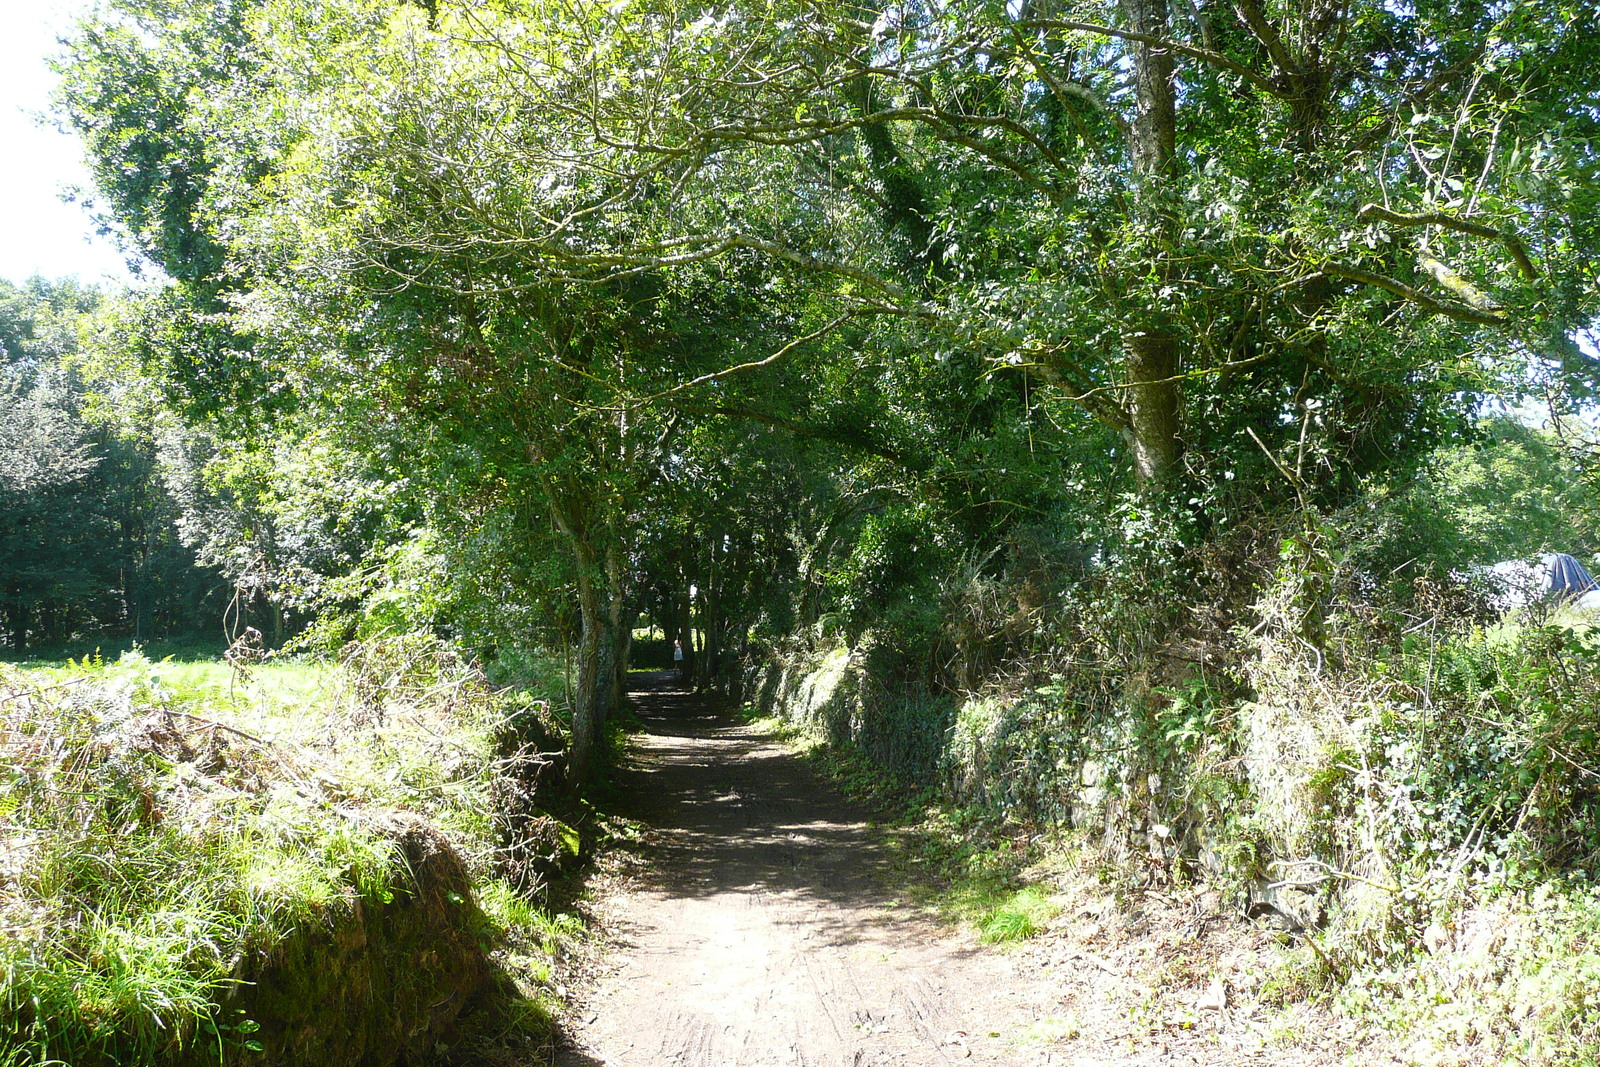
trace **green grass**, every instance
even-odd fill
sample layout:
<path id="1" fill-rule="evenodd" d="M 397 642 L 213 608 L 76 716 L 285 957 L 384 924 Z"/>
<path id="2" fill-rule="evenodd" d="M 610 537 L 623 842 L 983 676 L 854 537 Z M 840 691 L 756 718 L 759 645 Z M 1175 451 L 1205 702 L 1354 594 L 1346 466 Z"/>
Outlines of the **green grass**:
<path id="1" fill-rule="evenodd" d="M 795 724 L 779 716 L 761 714 L 752 705 L 744 705 L 736 713 L 741 722 L 769 736 L 775 741 L 810 757 L 820 743 Z"/>
<path id="2" fill-rule="evenodd" d="M 160 1063 L 198 1048 L 249 1048 L 253 1024 L 219 1008 L 243 957 L 269 950 L 296 926 L 355 906 L 392 900 L 397 872 L 393 842 L 356 811 L 408 810 L 432 820 L 467 863 L 504 965 L 521 983 L 504 1011 L 547 1031 L 549 961 L 575 934 L 572 919 L 549 920 L 497 879 L 488 799 L 495 772 L 494 732 L 516 707 L 434 643 L 388 645 L 371 663 L 341 666 L 309 660 L 263 663 L 242 674 L 219 662 L 152 661 L 137 653 L 21 668 L 0 663 L 0 1036 L 0 1065 Z"/>
<path id="3" fill-rule="evenodd" d="M 1011 942 L 1029 939 L 1041 932 L 1059 909 L 1038 886 L 1025 886 L 1004 897 L 977 922 L 981 940 L 987 943 Z"/>
<path id="4" fill-rule="evenodd" d="M 1042 932 L 1059 909 L 1047 886 L 1037 883 L 1042 857 L 1039 844 L 996 835 L 994 824 L 970 812 L 953 815 L 932 808 L 919 823 L 902 828 L 897 835 L 907 859 L 908 894 L 943 921 L 974 928 L 983 944 L 999 944 L 1028 939 Z"/>
<path id="5" fill-rule="evenodd" d="M 0 882 L 0 1052 L 20 1062 L 152 1062 L 221 1036 L 220 999 L 234 981 L 235 959 L 250 945 L 271 947 L 293 923 L 360 898 L 384 899 L 393 870 L 390 842 L 344 817 L 329 799 L 288 787 L 301 775 L 299 754 L 238 727 L 242 708 L 286 709 L 269 687 L 223 697 L 227 668 L 194 664 L 153 664 L 132 653 L 113 664 L 89 662 L 42 671 L 0 673 L 0 736 L 7 739 L 12 772 L 0 785 L 10 876 Z"/>

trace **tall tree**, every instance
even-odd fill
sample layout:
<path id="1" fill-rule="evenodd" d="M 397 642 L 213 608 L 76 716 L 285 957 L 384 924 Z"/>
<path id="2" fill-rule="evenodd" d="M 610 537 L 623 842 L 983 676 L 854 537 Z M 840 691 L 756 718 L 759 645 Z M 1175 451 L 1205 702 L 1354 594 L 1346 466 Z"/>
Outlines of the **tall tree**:
<path id="1" fill-rule="evenodd" d="M 0 604 L 3 628 L 13 649 L 80 638 L 131 637 L 142 641 L 195 632 L 197 610 L 219 586 L 215 575 L 200 567 L 178 541 L 176 508 L 160 482 L 154 437 L 128 424 L 131 405 L 106 404 L 111 392 L 94 369 L 79 340 L 92 332 L 102 300 L 98 291 L 75 284 L 34 279 L 19 287 L 0 282 Z"/>

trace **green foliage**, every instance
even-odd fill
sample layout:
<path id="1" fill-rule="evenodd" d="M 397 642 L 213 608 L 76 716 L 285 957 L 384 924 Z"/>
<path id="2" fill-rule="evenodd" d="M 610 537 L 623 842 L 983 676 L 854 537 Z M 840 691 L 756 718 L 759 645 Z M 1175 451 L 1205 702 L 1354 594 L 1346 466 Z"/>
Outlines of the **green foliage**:
<path id="1" fill-rule="evenodd" d="M 585 9 L 533 0 L 493 5 L 243 0 L 200 7 L 115 0 L 69 41 L 62 111 L 86 136 L 111 223 L 177 282 L 125 310 L 118 333 L 177 407 L 215 422 L 174 450 L 189 542 L 258 600 L 276 639 L 317 614 L 316 646 L 424 623 L 497 656 L 539 644 L 576 646 L 575 767 L 614 711 L 627 642 L 617 620 L 644 603 L 665 627 L 707 635 L 694 682 L 729 676 L 736 655 L 806 628 L 896 652 L 895 685 L 967 688 L 1034 638 L 1032 597 L 996 626 L 984 592 L 1030 565 L 1012 534 L 1025 522 L 1103 573 L 1066 596 L 1070 638 L 1126 668 L 1184 624 L 1178 606 L 1208 539 L 1282 503 L 1331 508 L 1410 474 L 1432 449 L 1469 439 L 1482 396 L 1533 378 L 1576 396 L 1589 369 L 1569 339 L 1596 309 L 1585 267 L 1597 236 L 1581 212 L 1592 176 L 1592 19 L 1547 5 L 1397 11 L 1371 1 L 1328 13 L 1194 19 L 1160 4 L 1146 13 L 1173 49 L 1145 49 L 1091 5 L 1041 12 L 974 0 L 858 21 L 840 9 L 782 2 L 744 19 L 719 19 L 674 0 Z M 1316 645 L 1325 545 L 1282 560 L 1310 579 L 1285 605 Z M 241 432 L 270 408 L 272 440 Z M 1148 595 L 1108 595 L 1115 575 Z"/>
<path id="2" fill-rule="evenodd" d="M 80 341 L 102 301 L 99 293 L 72 283 L 34 279 L 22 287 L 0 282 L 0 568 L 0 632 L 13 650 L 117 638 L 151 641 L 192 635 L 203 627 L 200 615 L 219 616 L 224 602 L 219 576 L 198 564 L 179 534 L 180 509 L 162 481 L 157 442 L 148 425 L 140 428 L 131 412 L 106 411 L 134 398 L 101 399 L 97 371 Z"/>
<path id="3" fill-rule="evenodd" d="M 1443 449 L 1433 455 L 1414 479 L 1391 485 L 1373 484 L 1362 497 L 1327 518 L 1329 536 L 1340 548 L 1340 581 L 1363 583 L 1341 593 L 1354 612 L 1369 620 L 1385 611 L 1429 610 L 1428 595 L 1448 592 L 1448 574 L 1475 565 L 1530 558 L 1546 552 L 1563 552 L 1583 556 L 1595 549 L 1593 511 L 1585 485 L 1581 440 L 1500 418 L 1481 422 L 1471 443 Z"/>
<path id="4" fill-rule="evenodd" d="M 949 565 L 948 551 L 954 539 L 952 530 L 927 506 L 893 507 L 866 515 L 851 539 L 849 555 L 827 574 L 832 601 L 848 620 L 855 635 L 871 624 L 886 630 L 891 639 L 909 645 L 923 643 L 939 631 L 938 595 L 939 579 Z"/>
<path id="5" fill-rule="evenodd" d="M 1441 453 L 1433 476 L 1424 478 L 1408 492 L 1419 498 L 1431 496 L 1438 513 L 1460 537 L 1460 557 L 1479 563 L 1528 558 L 1551 550 L 1586 556 L 1596 549 L 1594 507 L 1583 480 L 1587 466 L 1573 447 L 1576 442 L 1505 417 L 1484 423 L 1478 441 Z M 1449 545 L 1442 537 L 1434 545 Z M 1443 555 L 1436 546 L 1431 554 Z"/>
<path id="6" fill-rule="evenodd" d="M 1492 1054 L 1556 1062 L 1580 1061 L 1600 1028 L 1592 992 L 1597 954 L 1591 885 L 1600 851 L 1592 784 L 1600 770 L 1596 723 L 1600 721 L 1600 658 L 1591 621 L 1559 614 L 1551 619 L 1508 619 L 1488 628 L 1439 618 L 1386 649 L 1367 645 L 1367 658 L 1321 676 L 1292 645 L 1262 644 L 1254 678 L 1260 699 L 1294 713 L 1277 718 L 1255 705 L 1245 715 L 1250 776 L 1259 790 L 1257 828 L 1275 862 L 1272 878 L 1339 884 L 1338 905 L 1298 988 L 1325 982 L 1345 1010 L 1409 1033 L 1419 1049 L 1482 1041 Z"/>
<path id="7" fill-rule="evenodd" d="M 1405 853 L 1423 855 L 1476 845 L 1492 855 L 1544 862 L 1556 871 L 1573 867 L 1595 870 L 1600 860 L 1600 810 L 1593 809 L 1590 782 L 1600 771 L 1600 634 L 1586 623 L 1523 625 L 1513 623 L 1430 641 L 1414 636 L 1392 661 L 1381 664 L 1379 677 L 1402 678 L 1418 706 L 1397 701 L 1374 737 L 1391 774 L 1411 798 L 1393 829 Z"/>

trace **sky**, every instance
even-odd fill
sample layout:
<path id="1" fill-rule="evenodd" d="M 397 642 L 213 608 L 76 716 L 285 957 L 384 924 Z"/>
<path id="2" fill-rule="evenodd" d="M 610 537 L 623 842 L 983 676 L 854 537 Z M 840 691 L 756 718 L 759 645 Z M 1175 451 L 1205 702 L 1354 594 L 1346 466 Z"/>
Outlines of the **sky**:
<path id="1" fill-rule="evenodd" d="M 0 277 L 18 283 L 37 273 L 51 279 L 73 275 L 86 282 L 124 282 L 130 278 L 122 257 L 110 239 L 95 236 L 93 224 L 82 205 L 62 202 L 67 187 L 90 185 L 78 140 L 49 123 L 41 124 L 36 116 L 47 110 L 57 78 L 46 66 L 46 57 L 60 50 L 56 38 L 71 25 L 74 16 L 92 7 L 92 0 L 0 0 L 0 144 L 6 146 L 0 161 Z"/>

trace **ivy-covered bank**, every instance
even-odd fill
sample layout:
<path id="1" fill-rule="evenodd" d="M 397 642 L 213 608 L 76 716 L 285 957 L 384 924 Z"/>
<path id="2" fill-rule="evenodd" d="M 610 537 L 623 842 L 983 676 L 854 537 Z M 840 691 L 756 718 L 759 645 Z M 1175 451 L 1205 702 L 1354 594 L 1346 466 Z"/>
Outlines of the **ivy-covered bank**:
<path id="1" fill-rule="evenodd" d="M 957 817 L 979 844 L 1015 841 L 1017 831 L 1071 837 L 1100 851 L 1120 874 L 1150 883 L 1203 882 L 1221 890 L 1240 916 L 1270 917 L 1297 937 L 1293 980 L 1274 983 L 1280 997 L 1323 997 L 1365 1020 L 1406 1034 L 1420 1063 L 1477 1057 L 1547 1063 L 1586 1062 L 1600 1042 L 1600 890 L 1593 882 L 1600 853 L 1600 630 L 1582 614 L 1537 608 L 1510 617 L 1443 615 L 1409 632 L 1389 632 L 1336 613 L 1321 645 L 1284 625 L 1285 589 L 1305 572 L 1286 566 L 1258 605 L 1261 624 L 1209 648 L 1177 642 L 1143 651 L 1143 669 L 1116 675 L 1067 654 L 1041 655 L 963 699 L 905 686 L 887 635 L 869 632 L 855 643 L 793 649 L 746 675 L 745 697 L 840 751 L 850 752 Z"/>

